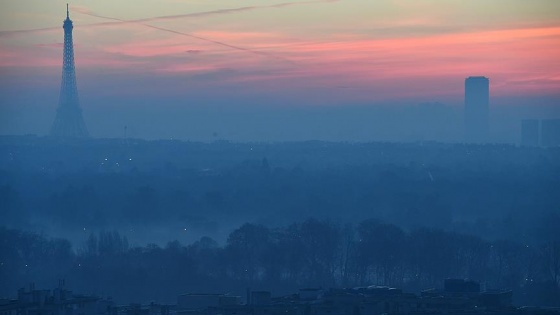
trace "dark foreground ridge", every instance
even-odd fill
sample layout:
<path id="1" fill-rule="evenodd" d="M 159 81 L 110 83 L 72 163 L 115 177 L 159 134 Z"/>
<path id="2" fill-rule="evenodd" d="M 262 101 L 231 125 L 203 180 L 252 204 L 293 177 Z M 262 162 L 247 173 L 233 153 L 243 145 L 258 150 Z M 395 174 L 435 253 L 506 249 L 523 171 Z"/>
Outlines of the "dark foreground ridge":
<path id="1" fill-rule="evenodd" d="M 37 290 L 32 283 L 29 290 L 19 289 L 17 299 L 0 299 L 0 312 L 4 315 L 37 315 L 41 314 L 58 315 L 232 315 L 249 314 L 253 315 L 268 314 L 310 315 L 335 314 L 343 315 L 422 314 L 535 314 L 551 315 L 560 314 L 560 308 L 516 307 L 512 306 L 512 291 L 481 291 L 479 283 L 461 279 L 446 279 L 442 290 L 432 289 L 423 291 L 419 294 L 406 293 L 399 289 L 383 286 L 374 286 L 336 289 L 305 288 L 294 294 L 272 298 L 270 291 L 251 291 L 247 289 L 246 300 L 242 302 L 242 297 L 226 294 L 183 294 L 178 296 L 176 305 L 152 303 L 146 304 L 117 305 L 109 298 L 105 299 L 94 295 L 75 294 L 65 288 L 65 282 L 61 280 L 58 288 L 52 290 Z"/>

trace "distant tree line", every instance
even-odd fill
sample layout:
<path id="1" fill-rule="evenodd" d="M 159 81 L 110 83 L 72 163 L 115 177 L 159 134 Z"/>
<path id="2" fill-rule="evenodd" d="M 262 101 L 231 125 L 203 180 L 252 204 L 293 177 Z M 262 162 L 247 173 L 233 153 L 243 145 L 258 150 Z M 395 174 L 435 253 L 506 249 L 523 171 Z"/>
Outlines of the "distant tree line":
<path id="1" fill-rule="evenodd" d="M 480 236 L 486 239 L 509 239 L 524 243 L 539 239 L 540 222 L 548 213 L 560 211 L 560 168 L 559 164 L 523 164 L 521 158 L 514 164 L 505 160 L 500 164 L 455 160 L 456 165 L 430 165 L 413 161 L 408 164 L 337 165 L 315 169 L 304 163 L 291 167 L 276 167 L 267 158 L 249 160 L 220 169 L 183 169 L 170 165 L 162 170 L 98 171 L 87 170 L 71 173 L 28 172 L 15 169 L 0 170 L 0 212 L 5 226 L 30 230 L 55 230 L 69 239 L 77 228 L 99 229 L 149 227 L 145 232 L 156 242 L 175 238 L 168 236 L 157 238 L 153 231 L 166 229 L 172 225 L 189 227 L 200 231 L 199 235 L 217 237 L 212 230 L 215 226 L 226 231 L 233 229 L 228 216 L 235 215 L 236 223 L 256 220 L 269 224 L 285 225 L 311 217 L 334 218 L 353 223 L 372 217 L 410 229 L 424 227 L 445 229 Z M 410 156 L 422 155 L 422 150 L 411 150 Z"/>
<path id="2" fill-rule="evenodd" d="M 272 290 L 275 294 L 290 293 L 302 287 L 350 287 L 377 284 L 397 287 L 413 291 L 440 286 L 444 278 L 466 278 L 480 281 L 485 289 L 511 289 L 518 304 L 558 305 L 560 298 L 560 238 L 550 237 L 537 246 L 518 243 L 514 241 L 487 241 L 478 237 L 425 228 L 406 231 L 397 226 L 374 220 L 367 220 L 355 225 L 345 225 L 325 220 L 310 219 L 279 228 L 269 228 L 263 225 L 247 223 L 234 230 L 223 247 L 207 236 L 187 246 L 175 240 L 163 247 L 153 244 L 132 248 L 125 237 L 114 231 L 91 234 L 85 242 L 74 248 L 68 240 L 47 238 L 46 236 L 0 227 L 0 296 L 13 296 L 18 288 L 32 282 L 51 289 L 62 278 L 78 292 L 112 296 L 120 302 L 145 301 L 173 302 L 177 294 L 189 292 L 229 292 L 242 295 L 246 288 Z"/>

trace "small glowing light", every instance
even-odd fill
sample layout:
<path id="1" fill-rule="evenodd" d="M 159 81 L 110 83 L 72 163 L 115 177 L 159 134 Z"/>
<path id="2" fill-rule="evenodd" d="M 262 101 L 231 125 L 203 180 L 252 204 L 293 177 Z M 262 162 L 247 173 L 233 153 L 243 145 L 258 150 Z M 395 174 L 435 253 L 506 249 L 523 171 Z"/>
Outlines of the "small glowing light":
<path id="1" fill-rule="evenodd" d="M 83 230 L 86 231 L 86 228 L 84 226 Z"/>
<path id="2" fill-rule="evenodd" d="M 105 158 L 105 162 L 106 161 L 109 159 Z"/>
<path id="3" fill-rule="evenodd" d="M 184 228 L 184 231 L 187 231 L 187 228 Z"/>
<path id="4" fill-rule="evenodd" d="M 132 158 L 129 158 L 129 161 L 132 161 Z"/>
<path id="5" fill-rule="evenodd" d="M 27 263 L 26 265 L 25 263 L 25 267 L 28 267 Z"/>

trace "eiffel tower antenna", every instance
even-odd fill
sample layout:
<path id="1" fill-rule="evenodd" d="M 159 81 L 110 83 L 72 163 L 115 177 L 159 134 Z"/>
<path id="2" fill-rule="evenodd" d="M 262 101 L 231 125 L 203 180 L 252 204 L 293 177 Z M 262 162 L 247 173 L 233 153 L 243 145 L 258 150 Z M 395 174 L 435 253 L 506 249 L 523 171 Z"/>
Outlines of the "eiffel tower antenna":
<path id="1" fill-rule="evenodd" d="M 75 65 L 74 58 L 73 41 L 72 37 L 73 23 L 69 17 L 69 8 L 67 3 L 67 17 L 63 24 L 64 34 L 64 41 L 63 62 L 62 77 L 58 108 L 56 116 L 50 132 L 51 136 L 63 138 L 84 138 L 89 136 L 82 116 L 82 112 L 80 107 L 76 81 Z"/>

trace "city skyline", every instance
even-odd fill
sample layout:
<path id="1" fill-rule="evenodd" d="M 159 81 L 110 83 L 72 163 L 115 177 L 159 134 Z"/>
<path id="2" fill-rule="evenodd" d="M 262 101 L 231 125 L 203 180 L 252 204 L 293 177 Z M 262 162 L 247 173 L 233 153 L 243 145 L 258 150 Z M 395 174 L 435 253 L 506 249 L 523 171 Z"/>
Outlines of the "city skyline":
<path id="1" fill-rule="evenodd" d="M 21 0 L 0 3 L 0 293 L 0 315 L 42 315 L 333 314 L 358 315 L 451 313 L 472 314 L 560 314 L 560 57 L 560 0 L 127 0 L 67 1 Z"/>
<path id="2" fill-rule="evenodd" d="M 69 4 L 75 25 L 76 64 L 84 109 L 97 116 L 106 116 L 109 111 L 134 121 L 128 122 L 121 118 L 119 130 L 125 125 L 134 125 L 152 115 L 139 116 L 141 112 L 159 112 L 167 116 L 202 109 L 208 112 L 229 111 L 274 110 L 292 108 L 300 109 L 333 106 L 339 109 L 378 105 L 391 106 L 436 102 L 463 107 L 463 78 L 480 75 L 491 78 L 492 105 L 554 105 L 560 102 L 560 64 L 554 56 L 559 55 L 560 19 L 560 4 L 554 1 L 522 2 L 450 2 L 426 1 L 411 3 L 399 1 L 360 2 L 356 1 L 319 1 L 235 2 L 168 1 L 161 4 L 122 2 L 116 5 L 103 1 L 92 3 L 77 1 Z M 0 79 L 5 83 L 0 91 L 5 126 L 1 133 L 37 133 L 38 128 L 20 126 L 42 124 L 28 112 L 50 112 L 56 89 L 54 80 L 60 67 L 61 34 L 61 12 L 66 2 L 45 3 L 31 0 L 3 5 L 3 22 L 0 26 L 0 46 L 3 57 L 0 63 Z M 186 139 L 187 131 L 161 133 L 160 138 L 172 133 Z M 558 115 L 558 106 L 553 106 L 552 115 Z M 537 118 L 552 114 L 540 111 Z M 116 121 L 110 134 L 116 136 Z M 24 122 L 15 127 L 14 118 Z M 233 132 L 217 130 L 218 135 Z"/>

